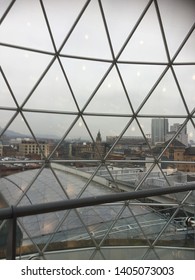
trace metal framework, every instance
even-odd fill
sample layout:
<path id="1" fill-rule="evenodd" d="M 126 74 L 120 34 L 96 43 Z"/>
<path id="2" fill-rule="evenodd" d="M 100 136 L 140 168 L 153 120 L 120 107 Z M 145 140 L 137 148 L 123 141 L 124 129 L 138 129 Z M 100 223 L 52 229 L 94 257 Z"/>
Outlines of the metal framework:
<path id="1" fill-rule="evenodd" d="M 194 100 L 188 100 L 188 95 L 192 94 L 193 89 L 184 88 L 182 79 L 177 70 L 181 69 L 182 75 L 190 69 L 191 80 L 195 81 L 195 63 L 193 55 L 180 60 L 180 56 L 185 49 L 190 40 L 194 40 L 195 28 L 195 20 L 192 20 L 186 28 L 186 31 L 173 49 L 163 12 L 164 2 L 166 7 L 177 5 L 174 1 L 152 0 L 140 1 L 141 6 L 132 26 L 127 27 L 127 31 L 118 48 L 110 22 L 114 23 L 105 0 L 93 0 L 81 1 L 70 6 L 70 12 L 76 11 L 71 24 L 64 19 L 63 24 L 69 26 L 68 30 L 59 43 L 57 29 L 61 29 L 56 20 L 56 11 L 65 10 L 64 1 L 49 4 L 44 0 L 30 1 L 14 0 L 5 2 L 0 15 L 0 51 L 2 51 L 0 66 L 0 85 L 7 89 L 0 94 L 0 114 L 3 120 L 1 124 L 0 139 L 4 137 L 9 129 L 15 128 L 15 124 L 20 117 L 26 130 L 36 143 L 41 151 L 42 160 L 9 160 L 5 163 L 0 160 L 0 165 L 32 163 L 39 163 L 41 166 L 22 192 L 15 205 L 9 209 L 1 209 L 0 218 L 10 218 L 15 219 L 21 215 L 27 215 L 27 209 L 32 209 L 32 215 L 41 211 L 48 211 L 47 205 L 31 206 L 22 208 L 21 203 L 24 198 L 42 173 L 48 167 L 63 193 L 65 198 L 71 200 L 56 203 L 65 210 L 65 203 L 72 209 L 73 201 L 60 180 L 56 171 L 52 166 L 53 163 L 95 165 L 94 172 L 83 186 L 76 198 L 76 208 L 81 206 L 83 202 L 81 197 L 89 187 L 94 178 L 102 167 L 106 169 L 114 185 L 118 188 L 118 184 L 110 171 L 109 166 L 113 164 L 126 165 L 134 163 L 152 163 L 147 171 L 137 183 L 134 193 L 122 193 L 106 197 L 105 200 L 89 199 L 90 206 L 99 203 L 110 203 L 114 201 L 124 201 L 124 210 L 126 206 L 126 199 L 144 197 L 159 194 L 184 191 L 184 187 L 173 187 L 170 183 L 169 178 L 164 174 L 161 163 L 195 165 L 194 161 L 172 160 L 166 161 L 162 155 L 170 148 L 174 141 L 185 127 L 190 126 L 192 134 L 195 134 L 195 109 L 193 104 Z M 148 59 L 138 60 L 124 55 L 138 33 L 140 27 L 151 11 L 156 19 L 162 44 L 166 59 Z M 109 57 L 105 56 L 101 53 L 99 45 L 95 46 L 96 56 L 91 52 L 87 55 L 82 55 L 79 39 L 68 48 L 77 29 L 81 26 L 86 16 L 89 30 L 93 24 L 92 17 L 98 14 L 102 24 L 105 37 L 105 44 L 109 50 Z M 95 146 L 99 155 L 99 159 L 87 159 L 83 158 L 75 159 L 59 159 L 54 156 L 73 131 L 77 130 L 79 123 L 85 130 L 85 134 Z M 146 121 L 152 118 L 165 118 L 178 121 L 182 120 L 182 124 L 160 153 L 156 156 L 153 151 L 142 124 L 142 120 Z M 133 131 L 134 125 L 139 131 L 147 145 L 151 158 L 142 160 L 134 159 L 116 161 L 109 158 L 122 137 L 128 134 L 129 130 Z M 48 85 L 45 90 L 52 94 L 49 90 L 50 84 L 47 75 L 53 71 L 57 82 L 61 74 L 67 87 L 62 90 L 62 95 L 68 91 L 74 105 L 69 111 L 69 105 L 64 109 L 59 105 L 57 109 L 45 100 L 45 108 L 29 104 L 34 97 L 39 102 L 37 92 L 45 81 Z M 25 15 L 24 10 L 32 10 L 38 12 L 41 20 L 38 24 L 38 28 L 44 25 L 51 47 L 39 47 L 39 37 L 35 31 L 31 36 L 36 36 L 25 43 L 16 23 L 16 29 L 18 38 L 15 42 L 9 29 L 15 25 L 15 18 L 21 18 L 21 14 Z M 169 73 L 176 89 L 175 100 L 180 100 L 183 106 L 183 112 L 172 113 L 169 109 L 169 99 L 165 100 L 168 108 L 165 112 L 159 107 L 159 113 L 144 110 L 157 91 L 158 87 L 162 85 Z M 62 118 L 62 124 L 67 117 L 67 125 L 63 127 L 57 143 L 50 154 L 46 157 L 40 146 L 40 140 L 36 127 L 31 120 L 38 116 L 42 119 L 47 116 L 49 120 L 56 119 L 54 127 L 60 125 L 58 117 Z M 129 86 L 122 68 L 132 66 L 157 67 L 161 70 L 150 85 L 145 91 L 137 106 L 135 104 L 137 93 L 135 84 L 134 93 Z M 8 56 L 13 53 L 16 57 L 22 53 L 27 56 L 33 55 L 37 56 L 36 64 L 39 65 L 39 57 L 48 60 L 38 73 L 30 88 L 24 80 L 17 81 L 12 75 L 12 69 L 15 62 Z M 80 97 L 86 89 L 82 84 L 78 95 L 75 85 L 79 83 L 78 71 L 72 79 L 71 71 L 79 61 L 94 64 L 98 63 L 106 67 L 91 90 L 84 102 L 80 102 Z M 101 102 L 106 104 L 108 110 L 102 111 L 100 106 L 91 111 L 92 102 L 96 103 L 97 98 L 101 93 L 101 89 L 108 80 L 112 73 L 116 74 L 121 90 L 118 96 L 124 97 L 129 110 L 125 110 L 122 106 L 117 108 L 111 99 L 108 103 L 106 98 L 102 98 Z M 118 121 L 117 139 L 103 156 L 99 151 L 95 139 L 97 128 L 101 130 L 98 125 L 102 123 L 102 119 L 114 127 Z M 143 185 L 155 169 L 157 168 L 170 188 L 148 191 L 141 190 Z M 183 199 L 177 203 L 176 209 L 151 246 L 152 250 L 172 220 L 181 208 L 186 204 L 194 188 L 187 186 Z M 75 210 L 76 214 L 91 237 L 95 250 L 98 251 L 121 213 L 118 214 L 99 245 L 98 245 L 85 224 L 81 215 Z M 66 222 L 68 214 L 66 213 L 41 251 L 37 246 L 38 254 L 44 254 L 53 237 L 62 224 Z M 181 8 L 190 15 L 190 10 L 194 11 L 194 5 L 188 0 L 187 6 Z M 23 17 L 21 23 L 29 27 L 28 32 L 32 26 L 30 19 Z M 12 252 L 11 258 L 15 257 L 13 250 L 15 246 L 14 235 L 12 234 L 10 245 Z M 137 5 L 128 0 L 125 4 L 129 8 L 132 4 L 132 11 Z M 58 92 L 59 88 L 52 84 L 53 97 Z M 126 29 L 119 24 L 118 36 Z M 117 11 L 118 4 L 107 1 Z M 5 95 L 9 95 L 10 103 L 4 103 Z M 92 29 L 92 33 L 100 31 L 98 25 Z M 125 16 L 125 9 L 121 3 L 121 14 Z M 180 24 L 184 26 L 187 19 L 181 19 Z M 94 66 L 93 71 L 94 77 L 98 74 Z M 120 125 L 120 119 L 125 120 L 123 126 Z M 25 94 L 19 93 L 23 86 Z M 86 41 L 90 38 L 84 33 Z M 148 67 L 144 74 L 152 69 Z M 149 30 L 148 35 L 152 34 L 153 30 Z M 140 45 L 144 44 L 140 37 Z M 8 57 L 3 58 L 7 51 Z M 70 51 L 75 48 L 75 54 Z M 35 41 L 37 47 L 32 46 Z M 132 207 L 128 205 L 130 213 Z M 136 74 L 132 71 L 128 74 Z M 24 225 L 20 224 L 25 231 Z M 173 40 L 176 39 L 172 33 Z M 29 62 L 33 64 L 33 59 Z M 142 231 L 142 226 L 138 224 Z M 30 239 L 30 234 L 26 232 Z M 151 76 L 155 75 L 152 71 Z M 44 122 L 42 127 L 46 126 Z M 145 81 L 148 77 L 146 74 Z M 56 209 L 56 205 L 52 203 Z M 14 225 L 12 233 L 15 229 Z"/>
<path id="2" fill-rule="evenodd" d="M 142 190 L 134 192 L 130 192 L 120 193 L 109 195 L 76 199 L 73 199 L 66 201 L 46 203 L 44 204 L 15 207 L 13 206 L 9 208 L 5 208 L 0 210 L 0 219 L 4 220 L 5 219 L 10 219 L 9 231 L 8 238 L 7 255 L 7 259 L 15 259 L 16 255 L 16 232 L 17 218 L 52 212 L 59 211 L 74 209 L 85 207 L 93 206 L 107 203 L 111 203 L 115 202 L 126 201 L 137 199 L 147 198 L 149 197 L 167 194 L 184 192 L 187 191 L 191 191 L 195 190 L 195 183 L 190 186 L 185 186 L 187 185 L 176 187 L 160 189 L 158 188 L 146 191 Z M 191 216 L 186 219 L 186 225 L 190 227 L 190 226 L 194 225 L 194 220 Z M 154 246 L 155 241 L 152 245 Z"/>

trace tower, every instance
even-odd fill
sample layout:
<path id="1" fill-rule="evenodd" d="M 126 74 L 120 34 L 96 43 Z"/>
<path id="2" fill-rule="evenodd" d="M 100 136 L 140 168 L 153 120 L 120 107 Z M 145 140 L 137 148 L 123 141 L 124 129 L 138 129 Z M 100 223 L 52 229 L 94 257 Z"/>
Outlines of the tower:
<path id="1" fill-rule="evenodd" d="M 154 145 L 159 142 L 165 142 L 165 137 L 168 132 L 168 119 L 162 118 L 158 118 L 156 119 L 152 119 L 151 128 L 152 140 L 152 144 Z"/>
<path id="2" fill-rule="evenodd" d="M 96 138 L 96 143 L 99 143 L 99 145 L 102 141 L 102 139 L 100 131 L 98 131 Z"/>

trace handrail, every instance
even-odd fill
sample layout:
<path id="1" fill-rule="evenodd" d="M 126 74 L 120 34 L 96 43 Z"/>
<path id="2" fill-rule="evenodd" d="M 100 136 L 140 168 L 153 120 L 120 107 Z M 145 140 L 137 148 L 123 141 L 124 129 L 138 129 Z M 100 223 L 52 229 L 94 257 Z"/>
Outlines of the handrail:
<path id="1" fill-rule="evenodd" d="M 18 217 L 30 216 L 33 215 L 66 210 L 97 205 L 116 202 L 123 201 L 127 201 L 137 199 L 146 198 L 154 196 L 167 195 L 165 194 L 177 193 L 195 190 L 195 182 L 191 182 L 187 184 L 182 184 L 179 186 L 159 188 L 155 188 L 144 190 L 140 190 L 129 192 L 116 193 L 114 194 L 96 196 L 83 198 L 74 199 L 52 202 L 42 204 L 19 206 L 13 206 L 5 208 L 0 209 L 0 220 L 5 219 L 11 219 L 9 234 L 8 238 L 9 242 L 7 250 L 7 259 L 15 259 L 16 243 L 16 221 Z"/>
<path id="2" fill-rule="evenodd" d="M 74 199 L 65 200 L 32 205 L 18 206 L 4 208 L 0 209 L 0 219 L 9 219 L 13 218 L 13 212 L 16 217 L 20 217 L 33 215 L 65 210 L 78 208 L 97 205 L 115 202 L 132 200 L 150 197 L 182 192 L 191 191 L 195 190 L 195 182 L 186 184 L 182 184 L 179 186 L 159 188 L 154 188 L 145 190 L 141 190 L 128 192 L 124 192 L 106 195 L 102 195 L 90 197 Z"/>

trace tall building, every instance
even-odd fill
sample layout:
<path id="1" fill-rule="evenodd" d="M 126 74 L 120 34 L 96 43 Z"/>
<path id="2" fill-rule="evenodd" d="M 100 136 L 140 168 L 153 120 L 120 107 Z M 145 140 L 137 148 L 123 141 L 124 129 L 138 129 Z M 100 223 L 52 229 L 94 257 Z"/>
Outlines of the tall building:
<path id="1" fill-rule="evenodd" d="M 152 119 L 151 128 L 151 135 L 152 143 L 153 145 L 159 142 L 165 142 L 165 138 L 167 133 L 168 133 L 168 119 L 162 118 L 155 118 L 157 119 Z"/>

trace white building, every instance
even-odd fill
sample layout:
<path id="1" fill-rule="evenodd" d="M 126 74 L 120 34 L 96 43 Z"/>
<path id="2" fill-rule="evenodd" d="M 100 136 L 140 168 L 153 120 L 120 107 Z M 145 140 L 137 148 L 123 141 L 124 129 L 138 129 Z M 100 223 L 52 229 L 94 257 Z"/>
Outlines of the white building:
<path id="1" fill-rule="evenodd" d="M 176 138 L 176 139 L 182 143 L 186 146 L 188 146 L 188 140 L 187 127 L 185 126 L 179 133 Z M 170 126 L 170 130 L 166 135 L 165 140 L 166 138 L 166 141 L 170 140 L 176 133 L 180 128 L 181 126 L 182 125 L 178 123 L 174 123 L 174 124 Z"/>

